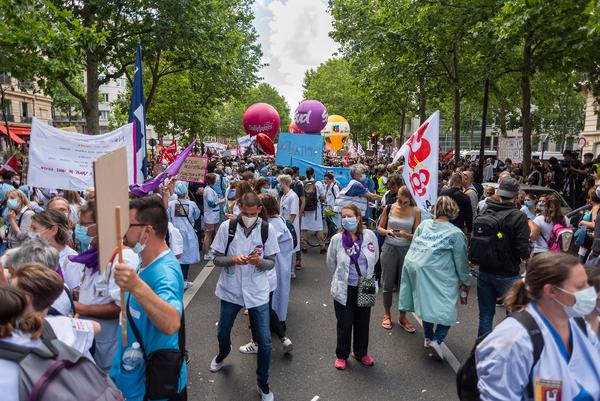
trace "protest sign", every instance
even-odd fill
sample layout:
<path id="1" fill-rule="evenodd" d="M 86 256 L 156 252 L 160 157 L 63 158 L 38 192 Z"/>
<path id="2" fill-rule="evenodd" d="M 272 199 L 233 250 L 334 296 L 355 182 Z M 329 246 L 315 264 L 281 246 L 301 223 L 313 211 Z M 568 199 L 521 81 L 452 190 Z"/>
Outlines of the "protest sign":
<path id="1" fill-rule="evenodd" d="M 507 158 L 511 159 L 513 163 L 522 163 L 523 157 L 523 137 L 505 137 L 499 136 L 498 138 L 497 159 L 503 161 L 507 159 Z"/>
<path id="2" fill-rule="evenodd" d="M 298 158 L 320 165 L 323 160 L 323 137 L 320 135 L 285 133 L 280 133 L 277 145 L 276 158 L 276 164 L 283 166 L 293 166 L 292 158 Z"/>
<path id="3" fill-rule="evenodd" d="M 121 207 L 122 213 L 120 227 L 122 233 L 126 233 L 129 223 L 129 194 L 127 177 L 122 173 L 127 167 L 127 153 L 124 146 L 118 149 L 100 157 L 93 162 L 95 195 L 96 199 L 97 227 L 98 235 L 99 265 L 102 270 L 105 268 L 118 245 L 116 239 L 115 233 L 117 229 L 115 219 L 115 207 Z"/>
<path id="4" fill-rule="evenodd" d="M 294 157 L 292 160 L 292 166 L 298 166 L 299 168 L 300 175 L 306 175 L 306 167 L 313 167 L 315 175 L 315 179 L 321 181 L 324 179 L 324 174 L 329 171 L 333 172 L 336 180 L 342 187 L 346 186 L 350 182 L 351 178 L 350 172 L 350 168 L 335 167 L 329 166 L 325 166 L 318 164 L 312 163 L 308 161 Z"/>
<path id="5" fill-rule="evenodd" d="M 433 205 L 436 203 L 438 190 L 439 132 L 439 111 L 436 111 L 411 135 L 395 156 L 393 161 L 394 163 L 402 156 L 404 156 L 405 164 L 402 172 L 402 176 L 417 206 L 429 215 L 431 214 Z"/>
<path id="6" fill-rule="evenodd" d="M 183 163 L 176 177 L 177 181 L 178 180 L 186 181 L 196 183 L 204 183 L 206 178 L 207 170 L 208 158 L 201 156 L 188 156 Z"/>
<path id="7" fill-rule="evenodd" d="M 29 150 L 28 184 L 32 187 L 51 188 L 80 191 L 94 187 L 93 168 L 94 160 L 120 147 L 125 147 L 127 160 L 125 167 L 118 175 L 124 175 L 131 185 L 134 181 L 134 138 L 132 124 L 128 124 L 109 133 L 101 135 L 86 135 L 63 131 L 48 125 L 35 118 L 33 118 Z"/>

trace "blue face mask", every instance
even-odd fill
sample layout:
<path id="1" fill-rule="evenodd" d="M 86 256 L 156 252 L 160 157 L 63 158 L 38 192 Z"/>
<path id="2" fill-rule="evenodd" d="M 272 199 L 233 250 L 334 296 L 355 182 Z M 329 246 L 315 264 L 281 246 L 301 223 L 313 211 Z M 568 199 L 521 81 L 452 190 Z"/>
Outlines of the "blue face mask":
<path id="1" fill-rule="evenodd" d="M 261 188 L 261 192 L 267 194 L 269 193 L 269 189 L 267 188 L 263 188 L 265 187 Z"/>
<path id="2" fill-rule="evenodd" d="M 7 207 L 12 210 L 13 210 L 17 209 L 19 205 L 19 201 L 18 200 L 13 198 L 14 199 L 8 199 L 7 203 Z"/>
<path id="3" fill-rule="evenodd" d="M 344 217 L 342 220 L 342 226 L 345 230 L 349 231 L 353 231 L 357 230 L 358 222 L 356 217 Z"/>
<path id="4" fill-rule="evenodd" d="M 81 246 L 81 251 L 84 251 L 88 249 L 92 239 L 87 233 L 88 229 L 78 224 L 77 224 L 75 228 L 75 235 L 76 239 L 80 242 Z"/>
<path id="5" fill-rule="evenodd" d="M 528 200 L 524 201 L 524 205 L 528 208 L 531 208 L 534 204 L 534 202 L 532 201 L 526 201 Z"/>

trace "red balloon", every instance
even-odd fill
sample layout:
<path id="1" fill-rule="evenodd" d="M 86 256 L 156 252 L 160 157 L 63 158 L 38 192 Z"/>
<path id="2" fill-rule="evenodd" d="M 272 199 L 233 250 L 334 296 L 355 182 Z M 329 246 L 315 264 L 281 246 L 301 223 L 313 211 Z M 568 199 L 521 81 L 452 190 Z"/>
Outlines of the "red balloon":
<path id="1" fill-rule="evenodd" d="M 288 132 L 293 133 L 303 133 L 303 131 L 297 126 L 295 122 L 292 122 L 288 127 Z"/>
<path id="2" fill-rule="evenodd" d="M 280 118 L 276 109 L 271 105 L 264 103 L 255 103 L 246 110 L 243 115 L 243 126 L 246 133 L 250 136 L 255 136 L 260 133 L 266 134 L 270 139 L 274 139 L 280 128 Z"/>
<path id="3" fill-rule="evenodd" d="M 256 136 L 256 143 L 259 150 L 260 150 L 267 155 L 271 156 L 275 154 L 275 148 L 272 139 L 267 135 L 263 133 L 258 133 Z"/>

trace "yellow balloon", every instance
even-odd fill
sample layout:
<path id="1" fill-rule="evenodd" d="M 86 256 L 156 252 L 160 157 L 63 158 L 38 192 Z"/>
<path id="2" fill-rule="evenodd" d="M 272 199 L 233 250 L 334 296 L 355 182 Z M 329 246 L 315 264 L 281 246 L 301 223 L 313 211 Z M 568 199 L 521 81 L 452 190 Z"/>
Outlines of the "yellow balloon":
<path id="1" fill-rule="evenodd" d="M 336 152 L 343 148 L 346 143 L 349 136 L 349 134 L 326 134 L 328 135 L 324 135 L 326 145 Z"/>
<path id="2" fill-rule="evenodd" d="M 350 127 L 348 121 L 344 117 L 337 115 L 331 115 L 328 117 L 328 121 L 325 127 L 321 132 L 322 135 L 337 134 L 350 134 Z"/>

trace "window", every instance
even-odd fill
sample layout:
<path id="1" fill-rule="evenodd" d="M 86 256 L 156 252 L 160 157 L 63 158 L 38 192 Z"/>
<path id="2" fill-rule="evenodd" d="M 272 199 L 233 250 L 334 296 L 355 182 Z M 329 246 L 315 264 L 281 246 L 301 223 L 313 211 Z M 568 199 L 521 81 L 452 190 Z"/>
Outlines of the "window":
<path id="1" fill-rule="evenodd" d="M 101 94 L 102 96 L 102 100 L 104 103 L 108 103 L 109 101 L 109 94 L 107 93 L 103 93 Z"/>
<path id="2" fill-rule="evenodd" d="M 101 112 L 100 110 L 100 119 L 103 120 L 108 120 L 109 118 L 109 114 L 110 112 L 106 110 L 102 110 Z"/>
<path id="3" fill-rule="evenodd" d="M 29 115 L 29 104 L 25 102 L 22 102 L 21 105 L 21 117 L 28 117 Z"/>

